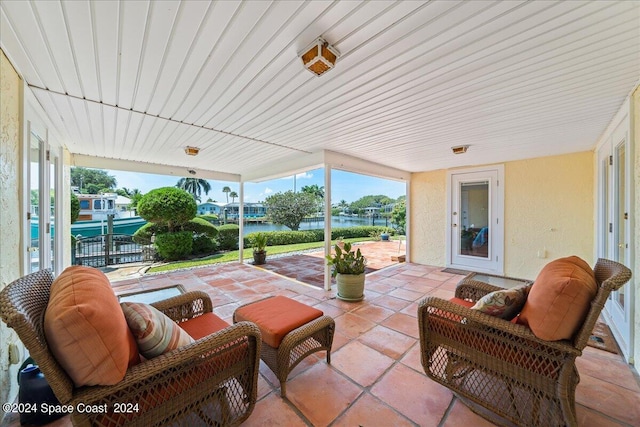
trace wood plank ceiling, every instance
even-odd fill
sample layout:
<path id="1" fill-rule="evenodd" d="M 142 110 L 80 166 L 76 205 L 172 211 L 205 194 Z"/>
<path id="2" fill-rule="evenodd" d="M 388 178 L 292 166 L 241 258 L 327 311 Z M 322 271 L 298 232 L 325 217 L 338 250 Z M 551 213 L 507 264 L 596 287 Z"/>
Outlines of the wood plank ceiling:
<path id="1" fill-rule="evenodd" d="M 640 2 L 634 1 L 231 1 L 34 1 L 0 2 L 0 44 L 54 125 L 52 131 L 72 154 L 242 174 L 267 164 L 326 149 L 413 172 L 590 150 L 640 77 Z M 303 68 L 297 53 L 321 35 L 342 53 L 334 69 L 317 78 Z M 453 156 L 451 146 L 470 144 L 467 155 Z M 191 158 L 183 152 L 187 145 L 201 147 L 200 155 Z"/>

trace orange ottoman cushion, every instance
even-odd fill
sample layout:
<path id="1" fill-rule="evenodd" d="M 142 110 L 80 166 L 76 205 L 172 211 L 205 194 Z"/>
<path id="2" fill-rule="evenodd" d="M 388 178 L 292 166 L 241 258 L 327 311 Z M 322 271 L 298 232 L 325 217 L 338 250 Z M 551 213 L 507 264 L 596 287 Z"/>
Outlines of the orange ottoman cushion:
<path id="1" fill-rule="evenodd" d="M 541 270 L 532 287 L 517 322 L 528 326 L 537 337 L 544 340 L 553 341 L 571 338 L 582 324 L 589 310 L 591 303 L 597 292 L 597 285 L 593 271 L 585 261 L 575 256 L 555 260 L 549 263 Z"/>
<path id="2" fill-rule="evenodd" d="M 56 278 L 51 286 L 49 303 L 45 313 L 44 326 L 46 339 L 52 352 L 59 363 L 77 386 L 90 385 L 114 385 L 123 379 L 128 367 L 138 363 L 140 359 L 134 339 L 128 327 L 116 296 L 107 277 L 98 269 L 80 266 L 73 266 L 66 269 Z"/>
<path id="3" fill-rule="evenodd" d="M 261 332 L 263 341 L 270 346 L 277 349 L 285 335 L 295 329 L 308 323 L 313 320 L 322 316 L 324 312 L 299 302 L 283 296 L 277 296 L 271 298 L 238 308 L 235 312 L 235 321 L 247 321 L 254 322 L 259 328 Z"/>

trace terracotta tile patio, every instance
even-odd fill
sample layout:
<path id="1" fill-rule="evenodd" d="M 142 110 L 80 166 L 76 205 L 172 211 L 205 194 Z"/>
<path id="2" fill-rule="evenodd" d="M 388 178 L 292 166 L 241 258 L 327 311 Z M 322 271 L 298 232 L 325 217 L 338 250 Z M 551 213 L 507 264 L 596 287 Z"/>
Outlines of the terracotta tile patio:
<path id="1" fill-rule="evenodd" d="M 324 250 L 292 255 L 268 258 L 268 262 L 260 267 L 276 273 L 320 288 L 324 288 L 324 271 L 325 267 Z M 355 243 L 352 248 L 353 250 L 360 249 L 362 253 L 367 259 L 366 273 L 368 274 L 378 270 L 398 263 L 397 259 L 392 261 L 392 256 L 405 255 L 405 245 L 404 241 L 390 241 L 383 241 Z M 335 283 L 335 279 L 332 279 L 332 283 Z"/>
<path id="2" fill-rule="evenodd" d="M 421 370 L 416 313 L 417 303 L 427 295 L 453 296 L 452 289 L 462 276 L 444 273 L 439 268 L 414 264 L 399 264 L 368 274 L 365 300 L 358 303 L 346 303 L 335 299 L 335 291 L 328 292 L 246 264 L 228 264 L 112 282 L 115 292 L 120 294 L 165 287 L 172 284 L 183 284 L 187 290 L 199 289 L 211 294 L 217 314 L 229 321 L 237 305 L 272 295 L 284 295 L 317 307 L 336 319 L 336 328 L 331 365 L 327 364 L 322 353 L 310 356 L 290 374 L 286 399 L 280 398 L 278 381 L 265 365 L 261 364 L 257 406 L 245 426 L 412 426 L 485 426 L 492 425 L 470 411 L 445 388 L 427 378 Z M 618 355 L 587 347 L 577 364 L 582 378 L 576 395 L 579 426 L 640 426 L 640 387 L 635 372 Z M 69 425 L 68 417 L 51 424 L 57 426 Z M 15 418 L 8 425 L 19 425 Z"/>

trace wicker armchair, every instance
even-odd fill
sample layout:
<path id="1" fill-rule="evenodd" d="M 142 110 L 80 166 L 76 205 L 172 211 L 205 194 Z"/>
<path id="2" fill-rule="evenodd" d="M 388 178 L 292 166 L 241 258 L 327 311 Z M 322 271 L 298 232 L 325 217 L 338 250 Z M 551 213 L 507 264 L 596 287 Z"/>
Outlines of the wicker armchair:
<path id="1" fill-rule="evenodd" d="M 581 355 L 610 292 L 623 286 L 631 278 L 631 271 L 622 264 L 600 258 L 594 268 L 598 289 L 585 321 L 573 340 L 547 341 L 539 339 L 525 326 L 490 316 L 454 303 L 434 297 L 428 297 L 419 304 L 418 313 L 422 365 L 427 376 L 450 389 L 475 412 L 499 425 L 554 426 L 576 426 L 575 391 L 579 378 L 574 359 Z M 499 288 L 484 284 L 473 283 L 456 288 L 456 298 L 476 301 L 484 295 Z"/>
<path id="2" fill-rule="evenodd" d="M 113 386 L 88 386 L 77 388 L 50 352 L 45 338 L 43 325 L 44 313 L 48 303 L 53 276 L 49 270 L 42 270 L 14 281 L 0 292 L 0 311 L 3 321 L 16 332 L 44 374 L 59 401 L 66 405 L 107 405 L 108 414 L 97 414 L 73 412 L 71 418 L 74 425 L 94 426 L 105 425 L 149 426 L 172 425 L 237 425 L 247 419 L 255 406 L 261 341 L 259 329 L 249 322 L 235 324 L 198 340 L 193 343 L 129 368 L 123 380 Z M 213 310 L 210 299 L 205 292 L 191 292 L 153 304 L 154 306 L 178 323 Z M 119 414 L 113 412 L 114 404 L 138 404 L 128 408 L 129 413 Z"/>

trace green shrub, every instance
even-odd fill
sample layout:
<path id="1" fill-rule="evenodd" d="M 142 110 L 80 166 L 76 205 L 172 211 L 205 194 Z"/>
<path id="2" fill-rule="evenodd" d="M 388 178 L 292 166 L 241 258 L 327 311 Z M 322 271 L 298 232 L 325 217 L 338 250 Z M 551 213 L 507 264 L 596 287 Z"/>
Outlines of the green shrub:
<path id="1" fill-rule="evenodd" d="M 198 235 L 194 235 L 193 239 L 192 250 L 191 254 L 198 255 L 205 255 L 212 254 L 216 249 L 216 245 L 211 238 L 204 234 L 200 234 Z"/>
<path id="2" fill-rule="evenodd" d="M 373 233 L 380 233 L 387 228 L 383 226 L 353 226 L 355 227 L 336 228 L 332 230 L 332 239 L 335 239 L 339 237 L 347 238 L 351 238 L 368 237 Z"/>
<path id="3" fill-rule="evenodd" d="M 324 229 L 311 229 L 313 230 L 295 231 L 275 231 L 263 232 L 268 236 L 268 246 L 275 246 L 302 243 L 317 242 L 324 240 Z M 354 238 L 369 237 L 373 235 L 378 235 L 389 228 L 382 226 L 357 226 L 355 227 L 337 228 L 332 230 L 332 241 L 339 237 L 346 238 Z M 257 233 L 249 233 L 244 238 L 244 247 L 247 248 L 251 247 L 251 242 Z"/>
<path id="4" fill-rule="evenodd" d="M 141 217 L 150 222 L 167 227 L 169 231 L 177 231 L 183 225 L 196 216 L 197 208 L 196 203 L 191 194 L 184 190 L 174 187 L 165 187 L 152 190 L 141 198 L 138 204 L 138 212 Z"/>
<path id="5" fill-rule="evenodd" d="M 218 234 L 216 238 L 219 250 L 233 250 L 238 249 L 239 227 L 234 224 L 225 224 L 227 225 L 217 226 Z"/>
<path id="6" fill-rule="evenodd" d="M 197 218 L 201 218 L 213 224 L 217 224 L 219 222 L 219 218 L 217 215 L 213 214 L 204 214 L 200 215 L 197 215 Z"/>
<path id="7" fill-rule="evenodd" d="M 156 224 L 148 222 L 141 227 L 134 233 L 133 237 L 133 241 L 139 244 L 147 244 L 150 240 L 153 235 L 157 234 L 166 233 L 168 228 L 160 226 Z"/>
<path id="8" fill-rule="evenodd" d="M 197 234 L 204 234 L 211 238 L 215 238 L 218 234 L 218 229 L 212 224 L 204 219 L 196 217 L 191 220 L 182 226 L 182 231 L 191 231 Z"/>
<path id="9" fill-rule="evenodd" d="M 268 246 L 274 246 L 322 241 L 324 234 L 324 230 L 319 230 L 291 231 L 274 231 L 264 232 L 268 238 Z M 244 247 L 246 248 L 251 247 L 251 242 L 258 233 L 249 233 L 244 238 Z"/>
<path id="10" fill-rule="evenodd" d="M 189 231 L 183 231 L 181 232 L 165 233 L 157 234 L 155 237 L 155 243 L 158 253 L 163 259 L 170 260 L 178 260 L 186 258 L 187 256 L 191 254 L 193 245 L 193 233 Z"/>

